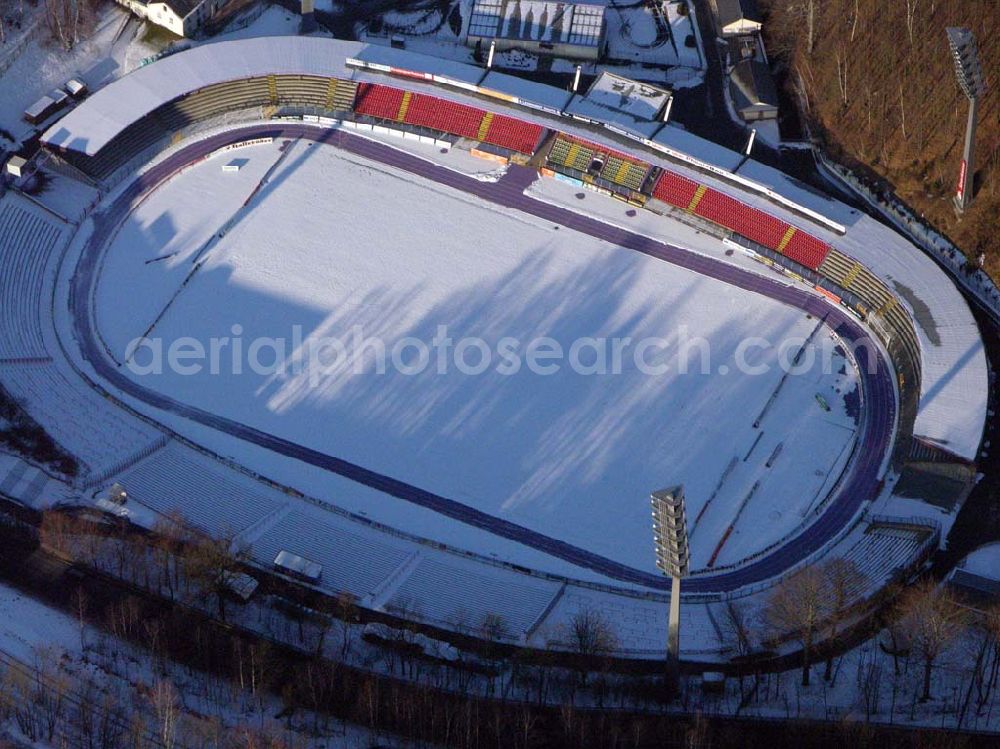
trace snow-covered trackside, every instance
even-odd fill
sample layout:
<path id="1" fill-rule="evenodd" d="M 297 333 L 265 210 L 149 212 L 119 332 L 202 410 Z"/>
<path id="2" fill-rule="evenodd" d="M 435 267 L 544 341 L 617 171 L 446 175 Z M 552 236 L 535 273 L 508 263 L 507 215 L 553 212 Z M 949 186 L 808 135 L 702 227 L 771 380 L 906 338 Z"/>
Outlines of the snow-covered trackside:
<path id="1" fill-rule="evenodd" d="M 695 565 L 734 563 L 795 529 L 849 453 L 856 427 L 843 398 L 857 396 L 856 374 L 840 352 L 831 351 L 832 371 L 824 376 L 821 363 L 782 382 L 778 359 L 783 346 L 812 338 L 818 323 L 791 307 L 606 244 L 522 215 L 500 212 L 420 178 L 310 143 L 275 142 L 222 155 L 190 168 L 145 197 L 105 253 L 95 300 L 99 331 L 116 361 L 123 361 L 129 341 L 146 333 L 167 347 L 186 336 L 208 345 L 240 326 L 245 343 L 266 339 L 287 341 L 290 371 L 221 373 L 135 375 L 136 382 L 178 400 L 371 468 L 642 569 L 656 571 L 648 547 L 648 494 L 659 485 L 678 481 L 687 487 L 690 513 L 700 519 L 694 543 Z M 525 342 L 550 336 L 565 350 L 585 338 L 663 338 L 672 343 L 662 357 L 671 374 L 648 376 L 627 361 L 622 374 L 574 373 L 565 365 L 554 375 L 482 373 L 377 374 L 374 358 L 321 372 L 314 361 L 296 370 L 290 347 L 298 325 L 302 349 L 328 336 L 348 342 L 356 329 L 390 348 L 409 337 L 430 343 L 442 325 L 456 342 L 476 336 L 493 348 L 507 335 Z M 752 362 L 770 370 L 766 375 L 741 377 L 736 368 L 737 347 L 753 334 L 772 345 Z M 681 374 L 681 341 L 698 338 L 710 346 L 710 372 Z M 758 486 L 726 547 L 714 552 L 742 501 Z M 284 158 L 246 208 L 237 210 L 280 155 Z M 361 506 L 375 519 L 393 523 L 393 508 Z M 223 172 L 219 166 L 236 153 L 246 162 L 238 174 Z M 395 221 L 386 220 L 384 205 L 406 205 Z M 773 394 L 777 395 L 757 430 L 753 423 Z M 814 400 L 818 392 L 836 408 L 828 414 Z M 205 247 L 223 226 L 226 235 Z"/>

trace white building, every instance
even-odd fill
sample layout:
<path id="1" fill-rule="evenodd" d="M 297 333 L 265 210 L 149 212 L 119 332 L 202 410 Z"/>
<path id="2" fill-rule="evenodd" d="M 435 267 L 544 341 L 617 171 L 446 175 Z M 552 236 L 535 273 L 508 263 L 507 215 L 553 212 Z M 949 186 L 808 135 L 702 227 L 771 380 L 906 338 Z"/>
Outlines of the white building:
<path id="1" fill-rule="evenodd" d="M 762 29 L 762 18 L 753 0 L 711 0 L 718 32 L 724 38 L 736 37 L 757 34 Z"/>
<path id="2" fill-rule="evenodd" d="M 541 55 L 590 60 L 598 60 L 606 49 L 605 6 L 556 2 L 544 0 L 475 0 L 466 41 L 471 47 L 480 44 L 486 48 L 495 39 L 497 51 L 520 49 Z"/>
<path id="3" fill-rule="evenodd" d="M 123 5 L 139 16 L 181 37 L 190 37 L 200 30 L 207 21 L 215 16 L 227 0 L 154 0 L 146 3 L 141 0 L 117 0 Z"/>

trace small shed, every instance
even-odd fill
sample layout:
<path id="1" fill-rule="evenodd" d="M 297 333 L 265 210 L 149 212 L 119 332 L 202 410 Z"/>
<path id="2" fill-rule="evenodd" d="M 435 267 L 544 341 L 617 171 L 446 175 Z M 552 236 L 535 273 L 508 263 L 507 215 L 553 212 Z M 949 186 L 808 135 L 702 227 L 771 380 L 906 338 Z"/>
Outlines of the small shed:
<path id="1" fill-rule="evenodd" d="M 259 585 L 258 581 L 253 577 L 244 573 L 236 572 L 226 572 L 223 576 L 223 582 L 227 590 L 242 601 L 245 602 L 249 600 L 257 589 Z"/>
<path id="2" fill-rule="evenodd" d="M 26 173 L 28 161 L 23 156 L 13 155 L 7 161 L 5 169 L 7 173 L 16 178 L 21 178 Z"/>
<path id="3" fill-rule="evenodd" d="M 24 111 L 23 118 L 31 124 L 38 124 L 42 122 L 64 106 L 69 97 L 67 93 L 60 89 L 54 89 L 34 103 Z"/>
<path id="4" fill-rule="evenodd" d="M 88 88 L 85 82 L 84 82 L 78 78 L 71 78 L 66 83 L 64 87 L 69 94 L 75 98 L 83 98 L 88 92 Z"/>

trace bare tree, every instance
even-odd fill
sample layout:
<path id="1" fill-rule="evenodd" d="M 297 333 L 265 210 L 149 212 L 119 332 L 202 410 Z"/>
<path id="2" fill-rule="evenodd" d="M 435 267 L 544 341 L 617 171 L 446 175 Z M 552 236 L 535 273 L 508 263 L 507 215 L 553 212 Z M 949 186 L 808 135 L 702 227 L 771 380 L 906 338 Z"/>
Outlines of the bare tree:
<path id="1" fill-rule="evenodd" d="M 829 598 L 824 574 L 814 566 L 807 566 L 779 583 L 772 592 L 765 609 L 765 619 L 780 635 L 786 633 L 793 634 L 802 645 L 802 686 L 809 686 L 812 649 L 817 629 L 828 613 Z"/>
<path id="2" fill-rule="evenodd" d="M 80 585 L 74 590 L 73 597 L 73 602 L 75 613 L 76 613 L 81 650 L 86 651 L 86 623 L 89 606 L 89 597 L 84 587 Z"/>
<path id="3" fill-rule="evenodd" d="M 905 0 L 906 4 L 906 22 L 910 44 L 912 45 L 914 40 L 914 21 L 919 0 Z"/>
<path id="4" fill-rule="evenodd" d="M 807 53 L 812 56 L 815 44 L 815 22 L 816 0 L 805 0 L 806 9 L 807 31 Z"/>
<path id="5" fill-rule="evenodd" d="M 486 613 L 482 618 L 479 627 L 479 635 L 484 644 L 483 656 L 491 665 L 491 670 L 495 672 L 504 655 L 503 650 L 500 646 L 502 642 L 510 637 L 510 628 L 505 618 L 501 615 L 493 613 Z M 492 692 L 494 681 L 491 677 L 488 683 L 488 688 Z"/>
<path id="6" fill-rule="evenodd" d="M 825 562 L 821 567 L 827 590 L 828 599 L 827 638 L 835 637 L 846 616 L 851 600 L 852 591 L 862 588 L 866 577 L 858 568 L 855 562 L 841 557 L 835 557 Z M 827 657 L 824 679 L 829 682 L 832 677 L 833 658 L 832 654 Z"/>
<path id="7" fill-rule="evenodd" d="M 582 609 L 574 614 L 567 627 L 565 637 L 573 651 L 588 659 L 608 657 L 618 649 L 618 639 L 611 626 L 603 616 L 598 611 L 591 609 Z M 579 665 L 581 684 L 586 685 L 589 665 L 582 659 Z"/>
<path id="8" fill-rule="evenodd" d="M 836 55 L 838 85 L 840 90 L 841 98 L 841 103 L 845 108 L 848 104 L 849 99 L 848 94 L 848 66 L 850 58 L 850 54 L 845 53 L 839 48 Z"/>
<path id="9" fill-rule="evenodd" d="M 169 680 L 158 680 L 153 686 L 150 698 L 151 704 L 157 720 L 159 736 L 164 749 L 172 749 L 176 741 L 177 729 L 177 721 L 179 713 L 178 696 L 176 689 Z"/>
<path id="10" fill-rule="evenodd" d="M 989 647 L 985 660 L 981 668 L 977 686 L 979 692 L 977 700 L 977 707 L 980 711 L 991 698 L 1000 677 L 1000 605 L 992 605 L 985 613 L 979 626 L 984 632 L 984 641 Z"/>
<path id="11" fill-rule="evenodd" d="M 233 576 L 240 573 L 244 561 L 248 555 L 247 548 L 234 545 L 228 538 L 214 538 L 192 531 L 185 538 L 180 562 L 183 567 L 187 580 L 194 584 L 196 595 L 215 597 L 219 617 L 224 623 L 227 617 L 226 606 L 226 598 L 229 593 Z"/>
<path id="12" fill-rule="evenodd" d="M 725 616 L 721 626 L 726 643 L 731 646 L 737 658 L 745 658 L 753 651 L 753 638 L 750 617 L 746 607 L 731 601 L 727 601 L 725 607 Z"/>
<path id="13" fill-rule="evenodd" d="M 355 598 L 351 593 L 343 592 L 337 595 L 335 613 L 340 642 L 340 656 L 342 661 L 347 661 L 352 649 L 359 616 Z"/>
<path id="14" fill-rule="evenodd" d="M 923 684 L 921 702 L 931 700 L 931 678 L 935 662 L 967 625 L 969 620 L 968 612 L 955 601 L 945 588 L 939 586 L 932 580 L 925 580 L 913 586 L 904 594 L 898 609 L 901 625 L 914 649 L 921 658 L 923 665 Z"/>
<path id="15" fill-rule="evenodd" d="M 93 13 L 88 0 L 45 0 L 45 22 L 53 38 L 66 50 L 72 49 L 84 36 L 92 25 Z"/>

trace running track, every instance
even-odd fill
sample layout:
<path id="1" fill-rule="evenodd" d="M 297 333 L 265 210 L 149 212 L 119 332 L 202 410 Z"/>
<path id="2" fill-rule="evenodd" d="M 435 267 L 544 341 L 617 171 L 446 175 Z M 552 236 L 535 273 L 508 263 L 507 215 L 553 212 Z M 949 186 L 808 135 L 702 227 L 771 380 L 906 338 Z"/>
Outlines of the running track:
<path id="1" fill-rule="evenodd" d="M 662 576 L 639 570 L 366 468 L 174 400 L 136 384 L 108 360 L 94 336 L 90 299 L 101 249 L 131 210 L 134 202 L 186 166 L 199 161 L 225 145 L 260 137 L 301 138 L 325 144 L 437 182 L 503 207 L 512 208 L 599 239 L 627 248 L 795 307 L 818 318 L 856 350 L 866 410 L 861 426 L 853 471 L 841 479 L 839 491 L 819 518 L 784 544 L 738 569 L 688 578 L 684 583 L 685 593 L 720 593 L 769 579 L 800 562 L 832 539 L 877 491 L 879 468 L 892 440 L 896 407 L 892 368 L 880 351 L 860 324 L 845 311 L 808 292 L 707 257 L 609 225 L 570 210 L 540 202 L 524 194 L 524 189 L 538 176 L 534 169 L 513 166 L 498 183 L 482 182 L 391 147 L 344 132 L 305 125 L 251 125 L 215 135 L 181 149 L 136 178 L 108 207 L 94 217 L 95 229 L 82 253 L 72 281 L 71 302 L 75 330 L 83 355 L 101 377 L 120 390 L 150 406 L 175 414 L 280 454 L 335 473 L 356 482 L 615 579 L 659 589 L 669 589 L 670 581 Z"/>

